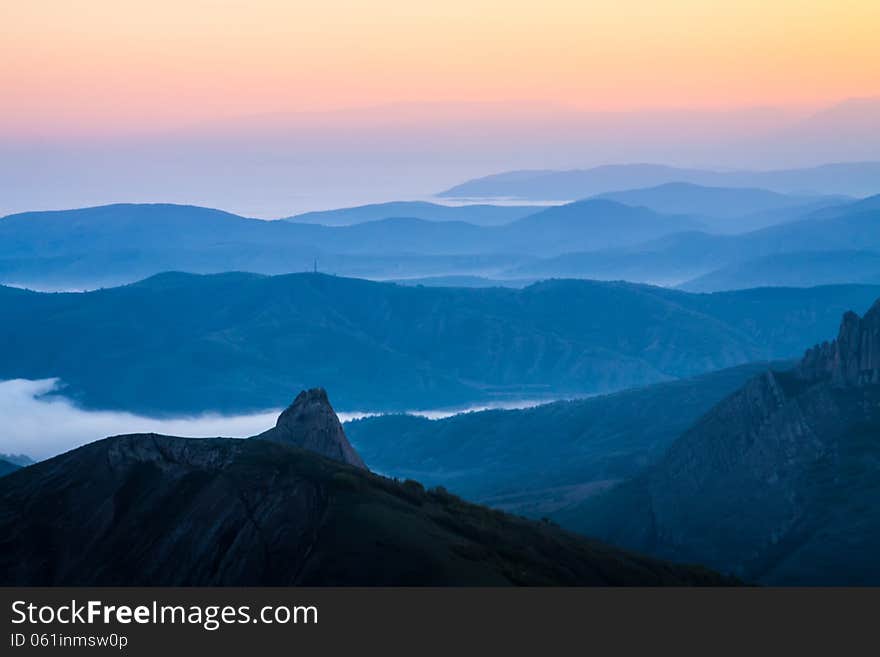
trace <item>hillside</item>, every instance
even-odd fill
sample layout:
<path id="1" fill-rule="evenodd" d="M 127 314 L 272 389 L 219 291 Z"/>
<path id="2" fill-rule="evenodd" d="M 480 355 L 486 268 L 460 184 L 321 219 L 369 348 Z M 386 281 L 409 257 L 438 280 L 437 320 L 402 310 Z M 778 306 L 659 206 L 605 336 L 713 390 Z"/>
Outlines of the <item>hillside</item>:
<path id="1" fill-rule="evenodd" d="M 286 440 L 190 439 L 149 434 L 106 438 L 0 479 L 0 585 L 242 586 L 461 585 L 713 585 L 733 583 L 703 569 L 676 566 L 620 551 L 552 527 L 469 504 L 441 490 L 426 491 L 418 482 L 399 483 L 303 449 Z M 280 424 L 293 436 L 333 411 L 326 399 L 312 393 Z M 295 442 L 309 442 L 309 436 L 297 436 Z"/>
<path id="2" fill-rule="evenodd" d="M 6 460 L 0 459 L 0 477 L 4 476 L 13 472 L 21 468 L 21 466 Z"/>
<path id="3" fill-rule="evenodd" d="M 880 583 L 880 569 L 874 556 L 880 548 L 880 495 L 876 474 L 880 456 L 880 359 L 880 302 L 860 318 L 855 313 L 845 313 L 837 339 L 809 350 L 794 370 L 767 371 L 718 404 L 673 443 L 663 460 L 636 478 L 559 515 L 562 522 L 618 544 L 676 560 L 695 561 L 754 580 L 775 584 L 863 585 Z"/>
<path id="4" fill-rule="evenodd" d="M 214 411 L 229 413 L 280 407 L 288 402 L 277 391 L 321 386 L 333 390 L 341 410 L 379 411 L 445 407 L 497 399 L 539 398 L 611 391 L 694 375 L 747 362 L 793 357 L 832 329 L 844 309 L 865 309 L 880 291 L 868 286 L 743 291 L 718 295 L 700 295 L 630 284 L 581 281 L 548 281 L 519 290 L 499 288 L 474 289 L 411 287 L 311 274 L 270 277 L 233 273 L 209 276 L 164 274 L 133 285 L 79 294 L 46 294 L 0 287 L 0 378 L 61 378 L 65 394 L 84 406 L 162 415 Z"/>
<path id="5" fill-rule="evenodd" d="M 705 412 L 760 371 L 767 369 L 767 363 L 755 363 L 701 375 L 692 379 L 656 384 L 613 394 L 547 404 L 520 410 L 494 410 L 468 413 L 437 420 L 409 415 L 383 415 L 346 422 L 346 430 L 358 449 L 377 470 L 396 477 L 417 479 L 428 485 L 441 485 L 467 498 L 516 512 L 539 517 L 574 503 L 613 482 L 632 476 L 661 456 L 666 447 Z"/>

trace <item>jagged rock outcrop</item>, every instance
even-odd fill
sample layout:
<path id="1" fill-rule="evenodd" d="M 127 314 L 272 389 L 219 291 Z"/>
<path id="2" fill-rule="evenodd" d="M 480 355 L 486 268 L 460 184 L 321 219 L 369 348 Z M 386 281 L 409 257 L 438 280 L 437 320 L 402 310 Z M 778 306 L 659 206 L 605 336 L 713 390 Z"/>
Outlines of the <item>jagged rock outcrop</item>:
<path id="1" fill-rule="evenodd" d="M 807 351 L 797 370 L 799 375 L 806 380 L 817 380 L 829 377 L 835 386 L 854 386 L 880 383 L 880 302 L 878 302 L 861 318 L 855 313 L 849 312 L 844 315 L 837 339 L 832 342 L 826 342 Z"/>
<path id="2" fill-rule="evenodd" d="M 347 439 L 343 427 L 329 401 L 326 391 L 320 387 L 300 392 L 293 403 L 279 416 L 275 427 L 252 438 L 296 446 L 335 460 L 363 469 L 367 469 L 366 465 Z"/>
<path id="3" fill-rule="evenodd" d="M 880 304 L 875 304 L 863 319 L 850 312 L 844 316 L 837 340 L 812 348 L 792 371 L 770 372 L 756 378 L 708 412 L 694 426 L 677 439 L 656 466 L 560 520 L 613 543 L 679 561 L 701 563 L 747 579 L 778 584 L 880 584 L 880 565 L 874 555 L 880 552 L 880 414 Z"/>

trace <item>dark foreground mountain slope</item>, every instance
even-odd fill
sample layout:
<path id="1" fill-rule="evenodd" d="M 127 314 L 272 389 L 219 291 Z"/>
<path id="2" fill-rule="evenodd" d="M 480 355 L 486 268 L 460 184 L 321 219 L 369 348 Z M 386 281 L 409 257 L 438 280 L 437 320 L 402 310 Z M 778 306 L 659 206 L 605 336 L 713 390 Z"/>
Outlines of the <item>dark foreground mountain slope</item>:
<path id="1" fill-rule="evenodd" d="M 189 439 L 149 434 L 104 439 L 0 479 L 0 585 L 627 585 L 723 584 L 729 582 L 703 569 L 676 566 L 622 552 L 544 524 L 531 522 L 463 502 L 441 490 L 426 491 L 416 482 L 399 483 L 275 440 Z M 293 414 L 291 429 L 308 431 L 313 420 L 333 411 L 320 399 Z"/>
<path id="2" fill-rule="evenodd" d="M 457 494 L 502 508 L 539 517 L 577 502 L 613 482 L 633 476 L 660 457 L 670 443 L 719 401 L 768 366 L 756 363 L 710 373 L 690 379 L 664 383 L 591 398 L 553 403 L 522 410 L 494 410 L 462 414 L 437 421 L 410 415 L 387 415 L 371 417 L 345 423 L 346 430 L 358 449 L 377 470 L 396 477 L 417 479 L 428 485 L 442 485 Z"/>
<path id="3" fill-rule="evenodd" d="M 44 294 L 0 287 L 0 378 L 61 378 L 65 393 L 87 407 L 117 408 L 151 414 L 209 411 L 233 412 L 281 407 L 287 403 L 278 390 L 303 389 L 313 383 L 333 390 L 339 409 L 369 411 L 444 407 L 494 399 L 535 398 L 605 392 L 687 376 L 753 361 L 793 357 L 831 331 L 844 309 L 864 310 L 880 291 L 867 287 L 761 290 L 701 296 L 640 285 L 583 281 L 549 281 L 521 289 L 416 288 L 312 274 L 266 277 L 242 274 L 205 276 L 166 274 L 129 286 L 79 294 Z"/>
<path id="4" fill-rule="evenodd" d="M 675 559 L 693 560 L 751 579 L 780 584 L 879 584 L 880 576 L 880 476 L 880 302 L 861 319 L 854 312 L 845 315 L 836 341 L 810 349 L 795 370 L 767 372 L 716 406 L 670 447 L 665 457 L 644 475 L 586 503 L 585 507 L 564 513 L 564 522 L 618 544 Z"/>

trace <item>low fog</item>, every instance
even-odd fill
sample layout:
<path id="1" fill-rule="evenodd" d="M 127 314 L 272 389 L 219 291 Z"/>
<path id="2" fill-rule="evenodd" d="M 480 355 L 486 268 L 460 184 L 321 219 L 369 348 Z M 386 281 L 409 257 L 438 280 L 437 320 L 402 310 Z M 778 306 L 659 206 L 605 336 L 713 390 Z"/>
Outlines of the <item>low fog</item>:
<path id="1" fill-rule="evenodd" d="M 20 379 L 0 381 L 0 416 L 2 423 L 0 430 L 0 453 L 22 453 L 35 460 L 42 460 L 105 437 L 133 433 L 154 433 L 190 437 L 247 437 L 257 434 L 274 425 L 282 409 L 274 409 L 258 413 L 242 415 L 223 415 L 214 413 L 195 416 L 174 418 L 153 418 L 120 411 L 91 411 L 76 407 L 70 400 L 53 393 L 59 389 L 60 380 L 54 379 L 28 380 Z M 501 408 L 509 409 L 530 407 L 553 400 L 516 400 L 450 409 L 418 411 L 412 413 L 432 419 L 441 419 L 458 413 Z M 368 412 L 340 412 L 338 417 L 344 422 L 376 414 Z"/>
<path id="2" fill-rule="evenodd" d="M 23 453 L 36 460 L 44 459 L 108 436 L 123 434 L 148 432 L 191 437 L 245 437 L 257 434 L 274 425 L 281 409 L 246 415 L 229 416 L 211 414 L 189 417 L 161 419 L 145 417 L 125 412 L 101 411 L 89 411 L 78 408 L 65 398 L 55 395 L 46 396 L 58 388 L 58 379 L 32 380 L 17 380 L 0 381 L 0 416 L 3 420 L 0 436 L 0 453 Z M 343 419 L 352 419 L 342 414 Z"/>

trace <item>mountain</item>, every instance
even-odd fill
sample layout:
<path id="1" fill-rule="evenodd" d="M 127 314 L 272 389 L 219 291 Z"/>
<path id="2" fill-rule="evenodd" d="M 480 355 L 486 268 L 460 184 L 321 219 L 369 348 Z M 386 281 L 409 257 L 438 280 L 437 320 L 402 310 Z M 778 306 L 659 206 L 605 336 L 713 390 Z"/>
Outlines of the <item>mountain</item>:
<path id="1" fill-rule="evenodd" d="M 696 292 L 707 292 L 768 286 L 809 286 L 850 283 L 880 284 L 880 252 L 845 250 L 841 251 L 818 251 L 787 253 L 761 257 L 724 267 L 681 284 L 680 289 Z"/>
<path id="2" fill-rule="evenodd" d="M 617 481 L 631 477 L 662 455 L 668 445 L 710 408 L 756 374 L 767 369 L 767 363 L 755 363 L 713 372 L 685 380 L 655 384 L 612 394 L 546 404 L 519 410 L 494 410 L 466 413 L 435 421 L 412 415 L 381 415 L 350 421 L 344 426 L 360 452 L 378 471 L 400 478 L 415 478 L 428 485 L 441 485 L 469 499 L 514 512 L 539 517 L 575 503 Z"/>
<path id="3" fill-rule="evenodd" d="M 741 233 L 792 220 L 824 207 L 839 205 L 852 200 L 845 197 L 835 196 L 822 197 L 796 196 L 754 188 L 708 187 L 686 183 L 668 183 L 654 187 L 605 193 L 595 197 L 606 199 L 633 206 L 646 207 L 660 213 L 701 217 L 714 231 Z"/>
<path id="4" fill-rule="evenodd" d="M 290 406 L 279 416 L 276 426 L 260 434 L 254 438 L 295 446 L 358 468 L 366 469 L 366 465 L 349 443 L 342 426 L 328 399 L 326 391 L 319 388 L 301 392 Z"/>
<path id="5" fill-rule="evenodd" d="M 639 245 L 588 253 L 571 253 L 518 265 L 503 275 L 512 278 L 562 276 L 594 278 L 609 280 L 624 278 L 629 280 L 678 285 L 725 267 L 745 264 L 758 258 L 801 252 L 830 251 L 880 251 L 880 194 L 856 202 L 816 210 L 800 220 L 773 226 L 739 235 L 713 235 L 694 231 L 665 236 Z M 820 273 L 813 284 L 821 284 L 823 280 Z"/>
<path id="6" fill-rule="evenodd" d="M 474 276 L 452 276 L 442 276 L 402 279 L 398 279 L 390 281 L 396 284 L 409 286 L 482 288 L 503 287 L 522 288 L 537 282 L 535 279 L 496 279 Z"/>
<path id="7" fill-rule="evenodd" d="M 400 483 L 298 447 L 288 440 L 192 439 L 145 434 L 106 438 L 0 479 L 0 585 L 244 586 L 459 585 L 677 585 L 734 583 L 701 568 L 676 566 L 620 551 L 568 533 L 546 523 L 535 523 L 464 502 L 441 489 L 427 490 L 415 481 Z M 333 414 L 325 394 L 313 391 L 302 394 L 278 424 L 294 434 L 312 435 L 315 423 Z"/>
<path id="8" fill-rule="evenodd" d="M 645 208 L 636 208 L 603 199 L 590 199 L 562 205 L 550 207 L 496 230 L 500 232 L 499 238 L 508 251 L 536 255 L 552 253 L 563 253 L 574 250 L 594 250 L 638 243 L 674 233 L 703 228 L 704 224 L 698 220 L 690 217 L 660 214 Z"/>
<path id="9" fill-rule="evenodd" d="M 4 476 L 13 472 L 21 468 L 22 466 L 0 458 L 0 477 Z"/>
<path id="10" fill-rule="evenodd" d="M 8 454 L 0 453 L 0 460 L 6 461 L 12 464 L 22 467 L 31 465 L 36 462 L 27 455 L 21 454 Z"/>
<path id="11" fill-rule="evenodd" d="M 429 221 L 412 218 L 391 218 L 339 227 L 281 221 L 263 221 L 192 206 L 123 204 L 66 211 L 28 213 L 0 218 L 0 280 L 14 285 L 47 289 L 77 289 L 103 287 L 132 282 L 160 272 L 177 270 L 200 274 L 233 271 L 273 274 L 319 269 L 331 273 L 384 279 L 456 275 L 485 276 L 525 262 L 538 255 L 546 256 L 570 250 L 590 250 L 633 243 L 703 226 L 692 218 L 661 215 L 648 210 L 599 200 L 540 210 L 533 215 L 499 226 L 480 226 L 460 221 Z"/>
<path id="12" fill-rule="evenodd" d="M 703 295 L 633 284 L 584 281 L 548 281 L 520 289 L 411 287 L 308 273 L 273 277 L 234 273 L 208 276 L 169 273 L 131 285 L 92 292 L 50 294 L 0 287 L 0 379 L 62 379 L 62 393 L 87 408 L 121 409 L 150 415 L 185 414 L 208 411 L 232 413 L 282 407 L 287 401 L 277 391 L 318 385 L 333 390 L 340 408 L 347 411 L 378 411 L 440 408 L 496 400 L 532 399 L 606 392 L 695 375 L 748 362 L 793 357 L 831 330 L 845 309 L 864 310 L 880 292 L 871 286 L 755 290 Z"/>
<path id="13" fill-rule="evenodd" d="M 880 583 L 880 568 L 875 557 L 880 546 L 880 490 L 876 476 L 880 455 L 880 301 L 861 318 L 851 311 L 844 315 L 836 341 L 812 347 L 794 369 L 783 371 L 769 370 L 714 407 L 676 441 L 661 461 L 642 475 L 565 514 L 565 522 L 618 544 L 671 558 L 698 562 L 770 584 L 812 584 L 859 585 Z"/>
<path id="14" fill-rule="evenodd" d="M 311 223 L 329 226 L 342 226 L 393 218 L 411 218 L 437 222 L 464 222 L 476 225 L 487 226 L 501 225 L 522 218 L 542 209 L 541 206 L 521 206 L 477 204 L 451 206 L 421 201 L 397 201 L 345 208 L 317 211 L 300 214 L 289 217 L 284 220 L 299 223 Z"/>
<path id="15" fill-rule="evenodd" d="M 439 193 L 440 198 L 515 198 L 533 200 L 573 200 L 615 191 L 657 186 L 675 182 L 714 187 L 760 188 L 783 193 L 804 194 L 838 194 L 848 196 L 865 196 L 877 193 L 880 188 L 880 162 L 854 162 L 829 164 L 810 168 L 761 171 L 718 171 L 679 168 L 661 165 L 647 164 L 608 165 L 582 170 L 555 171 L 551 170 L 514 171 L 473 179 Z"/>

